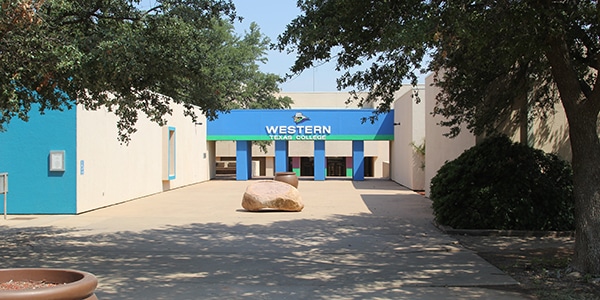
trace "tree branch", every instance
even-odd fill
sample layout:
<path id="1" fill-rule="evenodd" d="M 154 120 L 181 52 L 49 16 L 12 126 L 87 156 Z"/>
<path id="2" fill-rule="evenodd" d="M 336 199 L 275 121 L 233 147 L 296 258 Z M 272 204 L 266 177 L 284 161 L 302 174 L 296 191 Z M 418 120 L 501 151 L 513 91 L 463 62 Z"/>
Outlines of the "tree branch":
<path id="1" fill-rule="evenodd" d="M 582 112 L 586 111 L 589 112 L 598 111 L 600 108 L 600 101 L 590 101 L 592 100 L 589 88 L 585 89 L 582 88 L 582 83 L 579 79 L 569 59 L 569 54 L 568 47 L 563 38 L 555 36 L 549 38 L 549 50 L 545 53 L 551 66 L 551 70 L 552 76 L 557 85 L 564 106 L 566 110 Z"/>
<path id="2" fill-rule="evenodd" d="M 158 6 L 154 7 L 146 11 L 143 15 L 146 16 L 144 15 L 149 15 L 150 13 L 158 11 L 164 8 L 163 4 Z"/>

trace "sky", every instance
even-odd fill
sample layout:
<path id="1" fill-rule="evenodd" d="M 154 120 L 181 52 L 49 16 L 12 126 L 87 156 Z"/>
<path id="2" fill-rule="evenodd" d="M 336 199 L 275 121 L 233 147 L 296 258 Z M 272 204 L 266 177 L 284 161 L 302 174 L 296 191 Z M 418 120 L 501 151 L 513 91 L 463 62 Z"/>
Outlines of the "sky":
<path id="1" fill-rule="evenodd" d="M 300 10 L 296 6 L 296 0 L 232 0 L 236 7 L 237 14 L 244 18 L 242 22 L 236 21 L 235 26 L 236 33 L 241 36 L 245 31 L 249 30 L 250 24 L 254 22 L 258 25 L 262 34 L 270 38 L 272 42 L 276 42 L 279 34 L 283 33 L 286 27 L 296 16 L 300 14 Z M 326 92 L 337 91 L 336 86 L 336 79 L 342 72 L 335 72 L 335 63 L 329 62 L 309 70 L 305 71 L 300 75 L 290 79 L 280 85 L 281 92 Z M 289 68 L 293 65 L 295 58 L 295 54 L 282 53 L 278 51 L 272 50 L 267 52 L 268 63 L 264 64 L 259 63 L 261 72 L 277 74 L 282 77 L 289 72 Z M 140 0 L 140 7 L 145 8 L 151 7 L 157 2 L 154 0 Z"/>
<path id="2" fill-rule="evenodd" d="M 237 33 L 242 34 L 247 30 L 252 22 L 257 23 L 261 32 L 273 42 L 277 42 L 277 36 L 285 31 L 286 25 L 290 23 L 293 19 L 301 13 L 300 9 L 296 7 L 296 0 L 233 0 L 238 15 L 244 18 L 242 22 L 235 24 Z M 335 71 L 335 62 L 329 62 L 306 71 L 301 74 L 288 80 L 280 85 L 282 92 L 324 92 L 337 91 L 336 86 L 336 78 L 342 73 Z M 289 68 L 293 65 L 295 59 L 295 55 L 273 50 L 267 53 L 268 62 L 260 67 L 262 72 L 273 73 L 282 76 L 289 72 Z"/>
<path id="3" fill-rule="evenodd" d="M 241 35 L 247 30 L 252 22 L 257 23 L 262 34 L 270 38 L 272 42 L 277 42 L 277 36 L 284 32 L 287 25 L 302 12 L 296 6 L 296 0 L 232 0 L 236 7 L 236 13 L 244 18 L 242 22 L 235 24 L 236 32 Z M 291 79 L 280 85 L 282 92 L 326 92 L 337 91 L 336 79 L 344 72 L 335 72 L 335 62 L 327 62 L 304 72 L 298 76 Z M 294 54 L 281 53 L 278 51 L 269 51 L 267 55 L 268 63 L 261 66 L 261 71 L 269 73 L 274 73 L 283 77 L 287 73 L 289 73 L 289 68 L 293 65 L 295 58 Z M 419 75 L 419 82 L 425 82 L 425 75 Z"/>
<path id="4" fill-rule="evenodd" d="M 296 6 L 296 0 L 232 0 L 236 7 L 237 15 L 243 17 L 242 22 L 236 21 L 234 25 L 237 34 L 241 36 L 249 29 L 251 23 L 254 22 L 258 25 L 262 34 L 270 38 L 271 42 L 277 42 L 277 36 L 284 32 L 287 25 L 302 12 Z M 281 84 L 280 88 L 282 92 L 330 92 L 337 91 L 336 79 L 344 73 L 335 71 L 335 62 L 328 62 L 326 63 L 320 63 L 317 67 L 307 70 Z M 295 54 L 289 54 L 273 50 L 267 52 L 268 63 L 264 64 L 259 63 L 260 71 L 267 73 L 273 73 L 283 77 L 288 73 L 295 60 Z M 140 0 L 140 7 L 147 8 L 156 3 L 156 0 Z M 422 77 L 420 80 L 424 81 Z"/>

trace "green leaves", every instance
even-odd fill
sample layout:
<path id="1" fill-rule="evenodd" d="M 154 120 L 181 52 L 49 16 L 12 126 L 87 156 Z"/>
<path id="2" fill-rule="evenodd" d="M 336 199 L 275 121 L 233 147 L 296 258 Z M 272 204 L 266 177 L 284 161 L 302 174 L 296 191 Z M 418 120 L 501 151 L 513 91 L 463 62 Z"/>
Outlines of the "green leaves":
<path id="1" fill-rule="evenodd" d="M 437 74 L 434 85 L 441 88 L 433 114 L 441 116 L 441 125 L 449 127 L 448 136 L 456 136 L 464 125 L 476 135 L 506 130 L 506 123 L 523 125 L 534 124 L 531 119 L 542 118 L 554 112 L 554 105 L 560 101 L 567 117 L 572 154 L 574 191 L 577 209 L 577 230 L 575 267 L 599 274 L 600 266 L 597 212 L 600 201 L 597 183 L 600 179 L 600 142 L 598 138 L 598 116 L 600 112 L 600 84 L 598 80 L 600 68 L 600 15 L 597 1 L 458 0 L 454 1 L 438 0 L 427 1 L 407 0 L 390 1 L 330 0 L 299 0 L 299 5 L 304 14 L 293 20 L 279 39 L 278 50 L 297 51 L 298 57 L 291 71 L 300 72 L 321 61 L 336 60 L 338 69 L 355 68 L 338 78 L 338 88 L 352 87 L 368 91 L 368 97 L 356 99 L 361 103 L 380 100 L 379 111 L 389 110 L 394 100 L 394 93 L 406 78 L 415 84 L 417 72 L 424 68 Z M 497 197 L 490 190 L 480 189 L 490 197 Z M 482 217 L 488 215 L 489 211 L 479 211 Z"/>
<path id="2" fill-rule="evenodd" d="M 303 14 L 292 21 L 278 39 L 278 50 L 297 51 L 298 57 L 291 69 L 292 74 L 301 72 L 322 61 L 336 60 L 338 70 L 347 70 L 338 80 L 338 88 L 354 88 L 359 91 L 369 91 L 368 96 L 362 98 L 355 96 L 360 104 L 381 100 L 380 111 L 387 111 L 394 100 L 393 94 L 408 79 L 415 85 L 421 70 L 440 72 L 436 83 L 442 90 L 434 113 L 445 117 L 443 124 L 451 128 L 450 136 L 458 134 L 460 125 L 466 123 L 468 128 L 476 134 L 496 132 L 501 121 L 508 117 L 515 107 L 529 107 L 535 116 L 542 116 L 553 108 L 557 98 L 557 82 L 576 79 L 584 94 L 595 97 L 593 102 L 600 102 L 599 93 L 593 93 L 600 62 L 600 20 L 596 1 L 579 1 L 575 4 L 557 1 L 415 1 L 304 0 L 298 2 Z M 568 77 L 566 72 L 550 72 L 554 68 L 547 58 L 552 49 L 551 37 L 565 41 L 569 52 L 560 54 L 568 61 L 569 72 L 574 72 L 576 76 Z M 600 108 L 589 107 L 597 112 Z"/>
<path id="3" fill-rule="evenodd" d="M 455 228 L 476 229 L 550 230 L 572 230 L 574 226 L 574 213 L 572 171 L 570 165 L 556 156 L 519 144 L 512 143 L 506 136 L 494 136 L 466 151 L 454 160 L 447 163 L 441 168 L 431 182 L 431 197 L 435 217 L 438 222 Z"/>
<path id="4" fill-rule="evenodd" d="M 299 1 L 299 6 L 305 13 L 293 20 L 284 33 L 279 36 L 277 48 L 281 50 L 298 51 L 298 57 L 291 69 L 291 73 L 299 73 L 322 61 L 336 60 L 337 68 L 341 70 L 357 70 L 345 72 L 338 80 L 338 89 L 353 87 L 357 91 L 370 91 L 369 95 L 364 98 L 358 97 L 358 92 L 353 95 L 361 105 L 370 102 L 383 100 L 379 110 L 384 111 L 389 110 L 389 104 L 394 101 L 393 93 L 397 91 L 405 80 L 417 81 L 417 74 L 422 67 L 422 62 L 430 48 L 434 27 L 433 19 L 429 18 L 433 9 L 424 1 L 403 1 L 315 0 L 313 1 Z"/>
<path id="5" fill-rule="evenodd" d="M 137 8 L 137 1 L 16 0 L 2 5 L 0 27 L 0 88 L 2 92 L 0 100 L 0 128 L 14 117 L 26 119 L 30 109 L 38 106 L 40 110 L 68 108 L 77 102 L 92 110 L 104 106 L 119 116 L 120 140 L 127 141 L 135 130 L 135 124 L 141 112 L 160 125 L 165 122 L 165 116 L 171 113 L 170 103 L 184 103 L 191 117 L 192 106 L 198 107 L 210 118 L 215 118 L 217 114 L 235 107 L 267 106 L 280 107 L 280 102 L 271 96 L 278 88 L 279 77 L 259 72 L 257 63 L 264 61 L 269 42 L 254 25 L 244 37 L 235 36 L 231 22 L 237 18 L 232 2 L 223 0 L 168 0 L 156 1 L 156 6 L 144 11 Z"/>

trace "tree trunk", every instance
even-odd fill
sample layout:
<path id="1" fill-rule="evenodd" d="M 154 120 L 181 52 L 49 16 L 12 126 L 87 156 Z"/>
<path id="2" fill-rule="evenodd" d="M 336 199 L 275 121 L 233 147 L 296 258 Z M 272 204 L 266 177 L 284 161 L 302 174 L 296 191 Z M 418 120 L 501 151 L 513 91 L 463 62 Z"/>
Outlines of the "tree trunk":
<path id="1" fill-rule="evenodd" d="M 574 268 L 587 273 L 600 274 L 600 151 L 600 147 L 596 127 L 597 113 L 595 117 L 589 116 L 569 116 L 570 137 L 573 154 L 572 162 L 574 175 L 573 180 L 574 187 L 575 217 L 576 230 L 575 235 L 575 256 L 572 264 Z"/>
<path id="2" fill-rule="evenodd" d="M 552 77 L 557 86 L 569 125 L 569 136 L 571 144 L 575 209 L 575 255 L 572 263 L 573 267 L 586 273 L 600 274 L 600 141 L 598 135 L 598 116 L 600 109 L 600 94 L 598 82 L 586 87 L 587 93 L 583 90 L 584 81 L 579 78 L 572 63 L 567 44 L 561 36 L 553 36 L 548 38 L 549 46 L 546 55 L 551 66 Z"/>

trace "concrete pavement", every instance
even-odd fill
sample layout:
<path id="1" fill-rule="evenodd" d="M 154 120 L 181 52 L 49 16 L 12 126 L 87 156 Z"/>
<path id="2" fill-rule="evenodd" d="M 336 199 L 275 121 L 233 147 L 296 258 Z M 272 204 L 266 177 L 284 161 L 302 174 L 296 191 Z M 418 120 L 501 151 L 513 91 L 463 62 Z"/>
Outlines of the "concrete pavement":
<path id="1" fill-rule="evenodd" d="M 78 269 L 94 273 L 100 282 L 96 292 L 99 299 L 487 299 L 526 299 L 518 294 L 486 287 L 518 284 L 514 280 L 470 251 L 461 247 L 456 241 L 433 226 L 429 200 L 390 181 L 372 180 L 357 182 L 346 180 L 300 181 L 299 189 L 306 207 L 301 213 L 279 212 L 246 213 L 241 206 L 241 197 L 249 181 L 213 180 L 78 215 L 25 216 L 11 215 L 0 223 L 3 236 L 0 245 L 3 267 L 46 267 Z"/>

